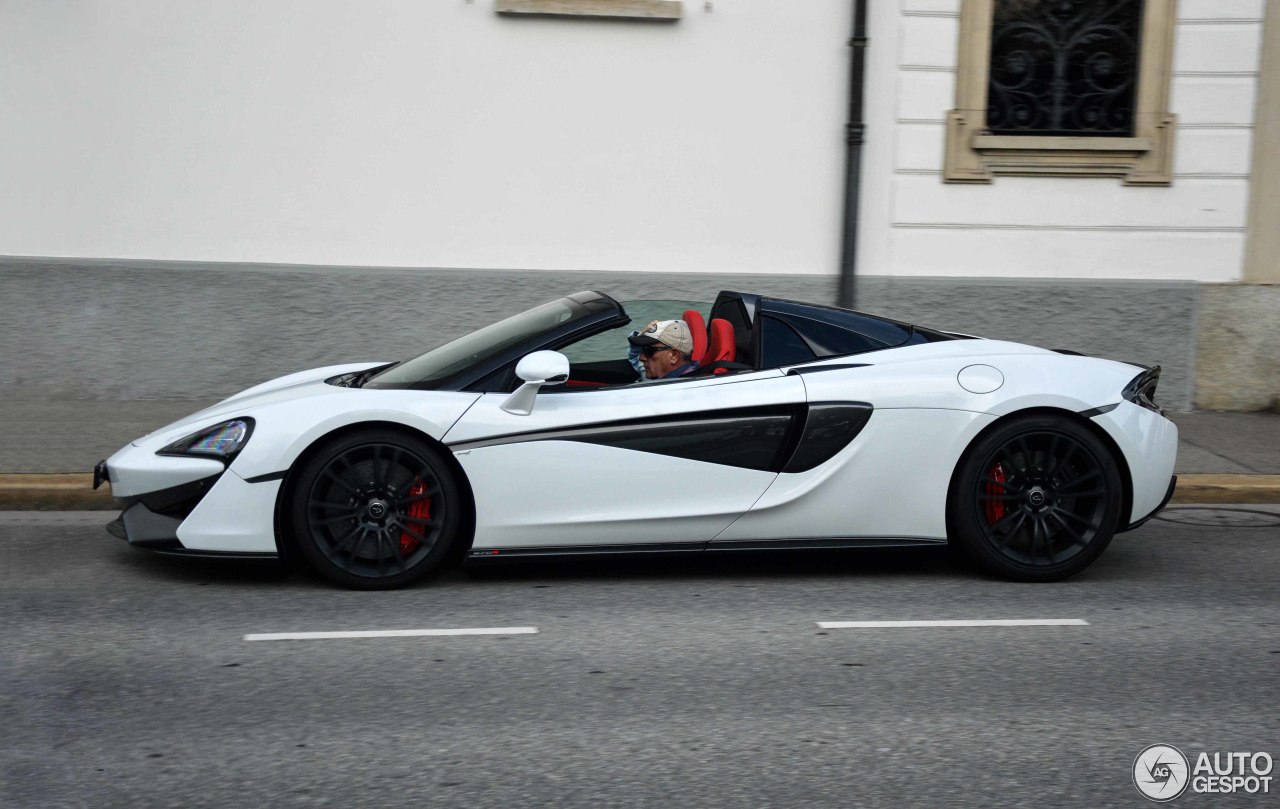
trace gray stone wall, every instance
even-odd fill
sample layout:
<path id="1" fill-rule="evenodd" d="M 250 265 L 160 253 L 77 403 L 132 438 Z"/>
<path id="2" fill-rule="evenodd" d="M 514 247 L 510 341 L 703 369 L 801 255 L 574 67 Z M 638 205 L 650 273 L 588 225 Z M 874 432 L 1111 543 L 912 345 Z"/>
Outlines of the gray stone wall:
<path id="1" fill-rule="evenodd" d="M 1203 290 L 1198 325 L 1198 343 L 1196 361 L 1196 406 L 1206 409 L 1246 411 L 1269 410 L 1280 412 L 1280 286 L 1234 285 L 1206 285 Z"/>
<path id="2" fill-rule="evenodd" d="M 621 299 L 647 298 L 709 300 L 722 288 L 756 292 L 822 303 L 835 302 L 836 277 L 805 275 L 713 275 L 274 266 L 95 260 L 0 258 L 0 395 L 13 401 L 106 400 L 211 400 L 290 371 L 339 362 L 404 358 L 540 302 L 574 291 L 593 288 Z M 1199 284 L 1178 282 L 909 279 L 869 276 L 859 279 L 857 308 L 929 326 L 1165 367 L 1159 400 L 1174 411 L 1191 409 Z"/>

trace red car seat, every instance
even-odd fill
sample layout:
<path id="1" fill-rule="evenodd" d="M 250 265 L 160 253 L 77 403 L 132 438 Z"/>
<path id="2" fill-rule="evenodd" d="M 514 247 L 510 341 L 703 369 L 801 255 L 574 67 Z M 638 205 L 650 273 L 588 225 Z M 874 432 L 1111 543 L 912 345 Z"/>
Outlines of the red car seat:
<path id="1" fill-rule="evenodd" d="M 735 337 L 733 328 L 729 321 L 721 318 L 715 318 L 710 321 L 709 338 L 707 350 L 701 365 L 706 366 L 713 363 L 725 361 L 732 362 L 736 360 Z"/>
<path id="2" fill-rule="evenodd" d="M 693 340 L 693 347 L 690 356 L 692 360 L 701 364 L 706 353 L 708 342 L 708 333 L 706 324 L 700 312 L 696 310 L 685 310 L 682 317 L 688 326 Z"/>

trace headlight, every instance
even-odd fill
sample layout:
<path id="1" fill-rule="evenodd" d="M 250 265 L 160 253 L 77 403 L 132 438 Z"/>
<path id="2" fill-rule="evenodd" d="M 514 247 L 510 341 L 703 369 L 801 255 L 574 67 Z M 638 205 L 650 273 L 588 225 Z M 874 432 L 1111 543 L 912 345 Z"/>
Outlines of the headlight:
<path id="1" fill-rule="evenodd" d="M 1161 372 L 1161 366 L 1155 366 L 1136 376 L 1125 388 L 1122 393 L 1122 397 L 1126 400 L 1157 413 L 1163 413 L 1162 409 L 1155 403 L 1154 398 Z"/>
<path id="2" fill-rule="evenodd" d="M 244 417 L 227 421 L 199 431 L 183 438 L 159 450 L 157 454 L 172 455 L 210 457 L 228 461 L 235 456 L 247 441 L 253 429 L 254 423 L 252 418 Z"/>

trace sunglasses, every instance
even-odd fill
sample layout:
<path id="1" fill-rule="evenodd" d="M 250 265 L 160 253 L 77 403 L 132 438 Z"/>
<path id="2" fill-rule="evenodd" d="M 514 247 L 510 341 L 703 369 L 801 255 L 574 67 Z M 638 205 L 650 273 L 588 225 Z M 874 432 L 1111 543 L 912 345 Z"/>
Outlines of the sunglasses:
<path id="1" fill-rule="evenodd" d="M 642 348 L 641 352 L 643 356 L 650 358 L 654 357 L 658 352 L 673 350 L 671 347 L 660 344 L 652 344 Z"/>

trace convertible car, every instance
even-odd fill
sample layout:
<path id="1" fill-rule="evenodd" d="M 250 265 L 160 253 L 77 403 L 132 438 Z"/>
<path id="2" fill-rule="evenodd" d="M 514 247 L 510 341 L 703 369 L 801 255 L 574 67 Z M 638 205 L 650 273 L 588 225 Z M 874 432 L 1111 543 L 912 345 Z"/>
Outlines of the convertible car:
<path id="1" fill-rule="evenodd" d="M 1160 510 L 1173 494 L 1177 430 L 1153 401 L 1160 369 L 935 330 L 853 311 L 737 292 L 721 292 L 710 307 L 674 301 L 621 302 L 589 290 L 546 303 L 402 362 L 366 362 L 319 368 L 263 383 L 135 441 L 95 467 L 95 486 L 107 479 L 124 512 L 107 529 L 137 547 L 173 554 L 302 558 L 335 583 L 369 589 L 403 586 L 458 558 L 472 563 L 509 557 L 626 553 L 715 553 L 744 550 L 957 545 L 990 573 L 1022 581 L 1056 580 L 1077 573 L 1098 558 L 1116 533 L 1135 528 Z M 626 357 L 632 315 L 686 319 L 698 370 L 675 379 L 641 380 Z"/>

